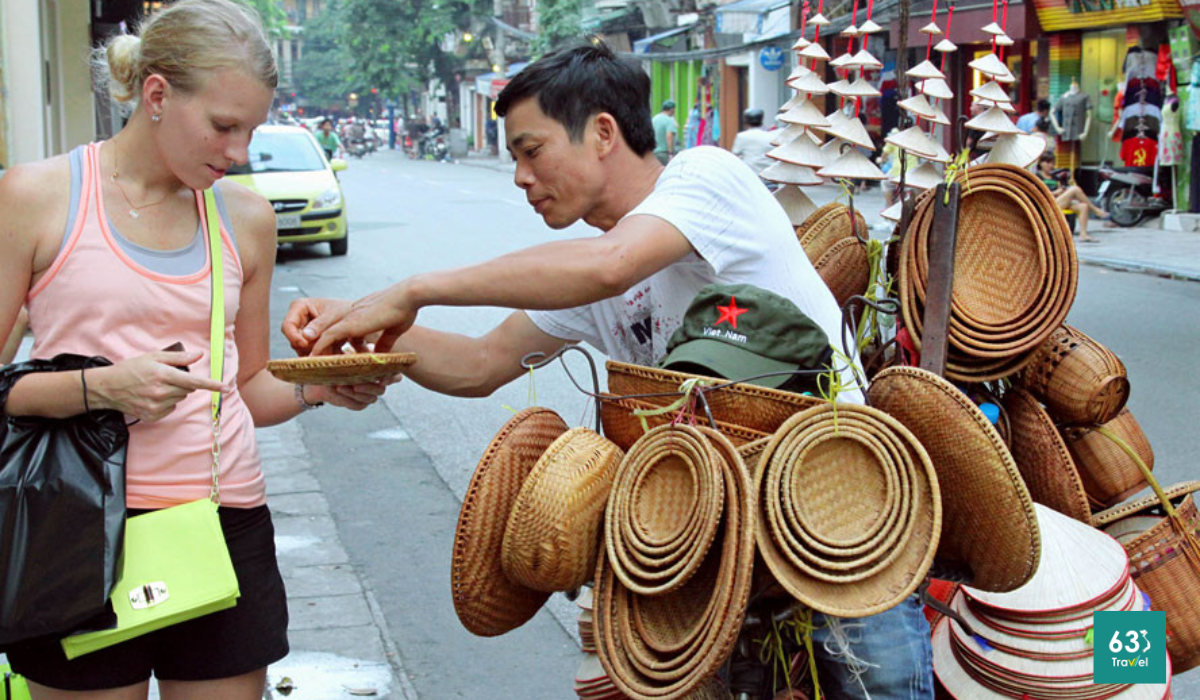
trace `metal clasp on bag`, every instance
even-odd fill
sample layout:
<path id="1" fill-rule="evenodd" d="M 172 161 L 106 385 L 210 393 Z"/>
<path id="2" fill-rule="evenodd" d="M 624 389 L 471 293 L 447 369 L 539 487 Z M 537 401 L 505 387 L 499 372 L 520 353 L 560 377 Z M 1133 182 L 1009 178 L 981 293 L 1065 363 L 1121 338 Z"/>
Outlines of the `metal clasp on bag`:
<path id="1" fill-rule="evenodd" d="M 158 605 L 169 599 L 169 592 L 166 583 L 161 581 L 157 581 L 145 584 L 130 591 L 129 596 L 131 607 L 135 610 L 141 610 Z"/>

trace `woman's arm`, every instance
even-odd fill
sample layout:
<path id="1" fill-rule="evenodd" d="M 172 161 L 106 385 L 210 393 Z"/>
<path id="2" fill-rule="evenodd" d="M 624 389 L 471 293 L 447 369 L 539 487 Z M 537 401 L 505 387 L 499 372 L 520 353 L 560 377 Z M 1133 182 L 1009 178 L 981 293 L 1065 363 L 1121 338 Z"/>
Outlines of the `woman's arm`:
<path id="1" fill-rule="evenodd" d="M 257 426 L 264 427 L 285 422 L 303 411 L 296 398 L 294 386 L 273 377 L 265 368 L 270 352 L 269 299 L 276 249 L 276 227 L 274 210 L 264 198 L 239 185 L 223 182 L 220 186 L 235 230 L 244 275 L 238 314 L 234 324 L 234 336 L 239 356 L 238 389 Z M 384 393 L 385 383 L 341 387 L 309 386 L 303 388 L 305 402 L 312 404 L 327 403 L 355 410 L 363 410 Z"/>
<path id="2" fill-rule="evenodd" d="M 0 365 L 4 365 L 12 362 L 18 351 L 28 325 L 28 315 L 26 309 L 22 307 L 15 323 L 10 332 L 7 340 L 0 351 Z"/>

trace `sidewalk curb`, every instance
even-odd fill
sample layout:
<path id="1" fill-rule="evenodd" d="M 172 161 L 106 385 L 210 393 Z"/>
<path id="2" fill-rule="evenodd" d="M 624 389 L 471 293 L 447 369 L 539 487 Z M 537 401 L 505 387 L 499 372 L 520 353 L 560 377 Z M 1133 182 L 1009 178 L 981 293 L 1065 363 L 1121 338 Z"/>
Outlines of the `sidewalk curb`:
<path id="1" fill-rule="evenodd" d="M 1200 270 L 1191 270 L 1179 268 L 1171 268 L 1122 259 L 1087 255 L 1078 255 L 1079 263 L 1120 271 L 1136 273 L 1183 281 L 1200 282 Z"/>
<path id="2" fill-rule="evenodd" d="M 389 626 L 372 589 L 365 585 L 367 581 L 366 577 L 360 575 L 360 583 L 363 587 L 363 592 L 374 623 L 379 630 L 380 636 L 388 663 L 393 672 L 393 676 L 397 682 L 400 696 L 405 700 L 419 700 L 418 694 L 405 669 L 397 646 L 392 636 Z"/>
<path id="3" fill-rule="evenodd" d="M 515 163 L 506 163 L 498 160 L 490 159 L 482 159 L 462 158 L 454 160 L 455 164 L 466 165 L 472 167 L 488 169 L 499 172 L 511 173 L 515 171 Z"/>

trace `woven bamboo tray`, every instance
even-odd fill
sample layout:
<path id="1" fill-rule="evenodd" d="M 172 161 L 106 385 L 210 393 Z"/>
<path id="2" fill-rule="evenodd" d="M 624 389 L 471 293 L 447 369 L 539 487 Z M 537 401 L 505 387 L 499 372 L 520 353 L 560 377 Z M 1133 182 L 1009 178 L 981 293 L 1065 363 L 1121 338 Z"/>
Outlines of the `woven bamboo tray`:
<path id="1" fill-rule="evenodd" d="M 310 356 L 275 360 L 268 360 L 267 370 L 276 378 L 290 383 L 310 385 L 347 385 L 371 382 L 395 376 L 418 360 L 416 353 L 361 353 L 357 354 Z"/>

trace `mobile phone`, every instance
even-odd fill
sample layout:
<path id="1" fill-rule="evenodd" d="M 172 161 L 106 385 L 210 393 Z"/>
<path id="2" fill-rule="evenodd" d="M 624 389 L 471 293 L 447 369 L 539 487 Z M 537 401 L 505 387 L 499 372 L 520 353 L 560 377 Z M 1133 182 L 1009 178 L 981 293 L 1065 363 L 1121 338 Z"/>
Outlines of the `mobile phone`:
<path id="1" fill-rule="evenodd" d="M 178 341 L 163 349 L 164 352 L 182 352 L 186 350 L 182 342 Z M 185 372 L 189 372 L 188 366 L 178 366 L 177 369 Z"/>

